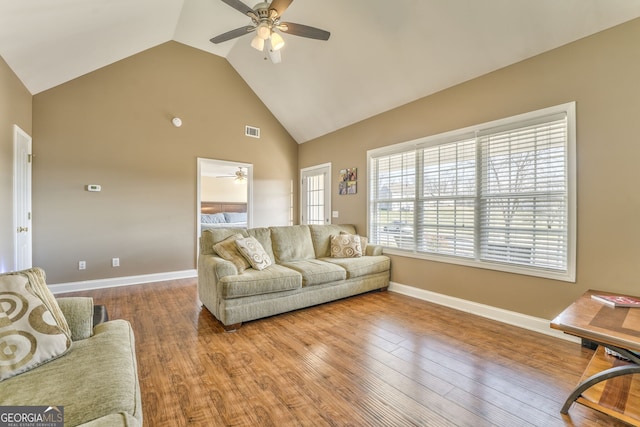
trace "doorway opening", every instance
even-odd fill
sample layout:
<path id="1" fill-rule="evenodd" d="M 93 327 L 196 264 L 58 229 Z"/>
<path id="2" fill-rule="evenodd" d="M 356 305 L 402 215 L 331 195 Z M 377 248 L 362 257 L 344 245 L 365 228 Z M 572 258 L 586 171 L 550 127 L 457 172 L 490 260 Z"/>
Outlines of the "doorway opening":
<path id="1" fill-rule="evenodd" d="M 198 172 L 197 183 L 197 234 L 199 238 L 203 230 L 217 228 L 251 228 L 253 222 L 252 207 L 252 187 L 253 165 L 249 163 L 235 162 L 215 159 L 197 158 L 197 168 Z"/>

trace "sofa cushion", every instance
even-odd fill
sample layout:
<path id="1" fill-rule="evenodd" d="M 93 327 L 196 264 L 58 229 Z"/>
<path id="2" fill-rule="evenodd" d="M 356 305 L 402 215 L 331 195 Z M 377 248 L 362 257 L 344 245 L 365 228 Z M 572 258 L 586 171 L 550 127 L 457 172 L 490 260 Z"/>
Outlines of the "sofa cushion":
<path id="1" fill-rule="evenodd" d="M 250 264 L 237 247 L 236 240 L 243 238 L 242 234 L 238 233 L 230 236 L 225 239 L 224 240 L 213 245 L 214 251 L 222 258 L 233 263 L 236 267 L 239 273 L 241 273 L 246 269 L 250 267 Z"/>
<path id="2" fill-rule="evenodd" d="M 120 426 L 125 427 L 137 427 L 142 425 L 136 418 L 125 412 L 119 412 L 121 413 L 116 413 L 105 416 L 87 423 L 83 423 L 81 427 L 116 427 Z"/>
<path id="3" fill-rule="evenodd" d="M 360 236 L 352 234 L 343 233 L 331 236 L 331 258 L 346 258 L 361 257 L 363 254 Z"/>
<path id="4" fill-rule="evenodd" d="M 336 235 L 345 232 L 351 234 L 355 234 L 357 229 L 352 225 L 347 225 L 328 224 L 326 225 L 309 225 L 314 249 L 316 255 L 315 258 L 331 257 L 331 244 L 330 239 L 332 235 Z"/>
<path id="5" fill-rule="evenodd" d="M 302 287 L 302 277 L 300 273 L 280 265 L 274 264 L 263 270 L 246 269 L 242 274 L 224 277 L 219 280 L 219 288 L 221 297 L 227 299 L 292 290 Z"/>
<path id="6" fill-rule="evenodd" d="M 127 321 L 118 319 L 95 326 L 93 337 L 84 340 L 73 342 L 71 349 L 63 356 L 35 369 L 2 382 L 2 393 L 0 393 L 0 406 L 30 406 L 35 402 L 39 405 L 55 405 L 64 406 L 65 426 L 74 426 L 115 413 L 125 412 L 142 422 L 142 416 L 133 331 Z"/>
<path id="7" fill-rule="evenodd" d="M 249 237 L 238 239 L 235 242 L 239 250 L 253 268 L 257 270 L 262 270 L 273 264 L 272 263 L 271 259 L 262 246 L 254 237 Z"/>
<path id="8" fill-rule="evenodd" d="M 6 275 L 0 277 L 0 381 L 30 370 L 40 365 L 63 355 L 71 345 L 71 339 L 60 326 L 56 324 L 55 320 L 45 304 L 35 293 L 26 277 L 19 275 Z"/>
<path id="9" fill-rule="evenodd" d="M 345 269 L 347 274 L 348 279 L 384 272 L 390 270 L 390 260 L 387 256 L 381 255 L 379 256 L 366 256 L 354 258 L 323 258 L 322 260 L 339 266 Z"/>
<path id="10" fill-rule="evenodd" d="M 271 227 L 271 237 L 275 259 L 278 264 L 285 262 L 315 258 L 315 253 L 312 242 L 309 226 L 305 225 L 297 225 L 293 226 L 289 226 Z"/>
<path id="11" fill-rule="evenodd" d="M 335 281 L 344 280 L 346 277 L 346 273 L 345 269 L 338 265 L 325 262 L 320 260 L 311 259 L 309 260 L 304 260 L 285 262 L 283 265 L 299 272 L 302 276 L 302 285 L 303 287 L 323 284 Z"/>

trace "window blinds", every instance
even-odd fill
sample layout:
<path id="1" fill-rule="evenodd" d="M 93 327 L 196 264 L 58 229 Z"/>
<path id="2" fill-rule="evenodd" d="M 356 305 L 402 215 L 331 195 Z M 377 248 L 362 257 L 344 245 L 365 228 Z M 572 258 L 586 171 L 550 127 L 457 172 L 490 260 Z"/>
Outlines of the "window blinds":
<path id="1" fill-rule="evenodd" d="M 567 182 L 566 149 L 567 134 L 566 117 L 558 119 L 550 118 L 548 122 L 485 135 L 479 138 L 482 167 L 480 191 L 480 258 L 488 260 L 528 265 L 561 270 L 566 269 L 567 236 Z"/>
<path id="2" fill-rule="evenodd" d="M 401 146 L 370 156 L 369 234 L 372 242 L 391 248 L 418 253 L 451 256 L 483 263 L 514 265 L 529 268 L 566 272 L 568 265 L 569 235 L 568 134 L 567 113 L 555 113 L 503 123 L 498 127 L 477 129 L 470 135 L 468 130 L 454 138 L 448 135 L 446 140 Z"/>

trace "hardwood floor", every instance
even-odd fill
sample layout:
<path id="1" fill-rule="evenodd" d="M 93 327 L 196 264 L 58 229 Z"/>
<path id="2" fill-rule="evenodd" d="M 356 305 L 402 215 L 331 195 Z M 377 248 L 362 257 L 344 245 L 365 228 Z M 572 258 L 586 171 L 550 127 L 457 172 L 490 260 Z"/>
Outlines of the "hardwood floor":
<path id="1" fill-rule="evenodd" d="M 244 324 L 236 333 L 225 333 L 221 325 L 197 300 L 196 279 L 180 280 L 68 294 L 92 296 L 96 304 L 106 304 L 111 319 L 123 318 L 132 322 L 135 333 L 145 426 L 511 426 L 620 426 L 625 424 L 576 404 L 565 417 L 559 411 L 593 354 L 579 345 L 390 292 L 376 292 Z"/>

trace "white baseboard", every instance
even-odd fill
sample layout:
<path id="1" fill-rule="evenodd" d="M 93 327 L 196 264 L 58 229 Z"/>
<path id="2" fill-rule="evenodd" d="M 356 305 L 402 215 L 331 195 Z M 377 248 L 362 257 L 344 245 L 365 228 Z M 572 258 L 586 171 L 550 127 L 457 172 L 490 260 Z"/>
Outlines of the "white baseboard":
<path id="1" fill-rule="evenodd" d="M 91 290 L 98 289 L 133 285 L 145 283 L 188 278 L 197 277 L 197 270 L 188 270 L 132 276 L 83 281 L 55 284 L 50 284 L 49 287 L 53 294 Z"/>
<path id="2" fill-rule="evenodd" d="M 429 291 L 409 286 L 391 282 L 388 290 L 448 307 L 515 326 L 544 334 L 578 343 L 582 342 L 579 338 L 565 334 L 560 331 L 550 328 L 550 321 L 545 319 L 535 317 L 512 311 L 474 302 Z"/>

